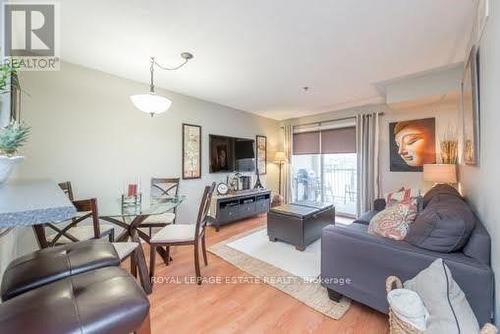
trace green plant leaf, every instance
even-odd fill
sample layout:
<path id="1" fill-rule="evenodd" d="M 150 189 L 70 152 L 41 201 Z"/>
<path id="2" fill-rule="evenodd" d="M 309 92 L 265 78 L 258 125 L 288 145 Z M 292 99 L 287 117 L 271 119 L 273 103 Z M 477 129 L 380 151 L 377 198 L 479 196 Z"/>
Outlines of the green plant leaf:
<path id="1" fill-rule="evenodd" d="M 10 156 L 16 154 L 19 149 L 25 144 L 29 137 L 30 132 L 31 128 L 22 123 L 16 122 L 12 122 L 7 126 L 0 130 L 0 154 Z"/>

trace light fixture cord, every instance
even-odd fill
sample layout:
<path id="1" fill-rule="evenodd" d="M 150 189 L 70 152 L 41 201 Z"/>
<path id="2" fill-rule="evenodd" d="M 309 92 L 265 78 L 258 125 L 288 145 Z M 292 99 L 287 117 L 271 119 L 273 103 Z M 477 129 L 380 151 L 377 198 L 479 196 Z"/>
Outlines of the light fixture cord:
<path id="1" fill-rule="evenodd" d="M 150 74 L 150 92 L 154 94 L 154 67 L 155 65 L 159 67 L 159 68 L 163 70 L 167 70 L 171 71 L 179 69 L 185 65 L 192 57 L 193 56 L 189 54 L 187 55 L 191 57 L 183 57 L 184 61 L 180 64 L 178 66 L 172 67 L 167 67 L 163 66 L 157 62 L 155 61 L 155 57 L 151 57 Z M 184 55 L 183 53 L 182 56 Z"/>
<path id="2" fill-rule="evenodd" d="M 154 60 L 154 57 L 152 57 L 152 59 L 153 63 L 157 65 L 160 69 L 165 70 L 170 70 L 170 71 L 179 69 L 185 65 L 190 59 L 188 58 L 184 58 L 184 62 L 177 66 L 173 67 L 167 67 L 163 66 Z"/>
<path id="3" fill-rule="evenodd" d="M 150 92 L 153 93 L 154 93 L 154 70 L 155 58 L 153 57 L 151 57 L 150 74 Z"/>

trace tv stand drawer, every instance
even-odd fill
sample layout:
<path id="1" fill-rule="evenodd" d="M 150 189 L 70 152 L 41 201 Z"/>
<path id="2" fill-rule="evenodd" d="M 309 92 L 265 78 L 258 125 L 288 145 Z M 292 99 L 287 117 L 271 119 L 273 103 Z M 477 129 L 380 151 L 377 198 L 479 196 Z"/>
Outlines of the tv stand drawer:
<path id="1" fill-rule="evenodd" d="M 220 198 L 216 199 L 216 208 L 215 219 L 213 223 L 218 231 L 219 226 L 225 224 L 264 213 L 269 212 L 270 202 L 270 191 L 254 190 L 255 191 L 250 191 L 240 194 L 230 195 L 230 197 Z"/>

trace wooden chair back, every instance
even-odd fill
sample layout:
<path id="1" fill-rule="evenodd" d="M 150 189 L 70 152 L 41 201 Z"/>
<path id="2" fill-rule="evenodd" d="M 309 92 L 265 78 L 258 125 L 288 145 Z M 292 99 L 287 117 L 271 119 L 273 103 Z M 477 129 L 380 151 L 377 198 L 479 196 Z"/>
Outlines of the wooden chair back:
<path id="1" fill-rule="evenodd" d="M 74 242 L 80 241 L 70 233 L 70 229 L 77 226 L 80 223 L 90 218 L 92 221 L 93 231 L 94 237 L 92 238 L 98 239 L 100 238 L 99 215 L 98 216 L 97 200 L 94 198 L 90 199 L 73 201 L 72 202 L 78 212 L 86 212 L 83 215 L 73 218 L 71 222 L 63 228 L 59 228 L 52 224 L 48 225 L 58 233 L 55 236 L 51 241 L 52 246 L 56 245 L 59 239 L 63 236 Z"/>
<path id="2" fill-rule="evenodd" d="M 173 196 L 177 196 L 179 190 L 180 178 L 151 178 L 151 197 Z"/>
<path id="3" fill-rule="evenodd" d="M 70 181 L 66 181 L 58 184 L 59 186 L 68 197 L 71 200 L 69 201 L 74 201 L 74 196 L 71 183 Z"/>
<path id="4" fill-rule="evenodd" d="M 216 186 L 216 184 L 214 181 L 210 186 L 206 186 L 203 193 L 199 208 L 195 231 L 195 235 L 197 238 L 203 236 L 205 232 L 206 225 L 208 220 L 208 214 L 210 207 L 213 193 Z"/>
<path id="5" fill-rule="evenodd" d="M 151 197 L 167 197 L 178 196 L 179 190 L 180 178 L 151 178 Z M 171 211 L 175 214 L 177 213 L 177 206 Z M 174 225 L 176 219 L 174 217 Z"/>

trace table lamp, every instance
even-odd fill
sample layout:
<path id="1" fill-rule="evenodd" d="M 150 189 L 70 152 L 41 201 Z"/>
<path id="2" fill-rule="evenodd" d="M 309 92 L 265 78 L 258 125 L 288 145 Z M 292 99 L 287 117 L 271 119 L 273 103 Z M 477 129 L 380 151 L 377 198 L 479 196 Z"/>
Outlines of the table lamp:
<path id="1" fill-rule="evenodd" d="M 457 169 L 455 164 L 424 164 L 423 169 L 423 175 L 424 181 L 433 182 L 436 184 L 453 184 L 458 182 L 457 177 Z"/>

